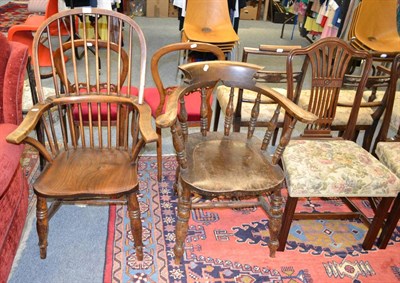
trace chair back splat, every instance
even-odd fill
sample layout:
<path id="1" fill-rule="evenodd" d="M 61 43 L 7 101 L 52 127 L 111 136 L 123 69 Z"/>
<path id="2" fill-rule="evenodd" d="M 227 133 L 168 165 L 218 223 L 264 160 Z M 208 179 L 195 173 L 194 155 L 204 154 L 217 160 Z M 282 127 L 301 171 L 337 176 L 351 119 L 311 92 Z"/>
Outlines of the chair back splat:
<path id="1" fill-rule="evenodd" d="M 20 126 L 7 137 L 7 141 L 13 143 L 27 143 L 35 147 L 46 162 L 40 175 L 33 184 L 33 190 L 37 197 L 37 225 L 41 258 L 46 258 L 49 220 L 62 202 L 107 203 L 128 203 L 132 234 L 135 242 L 137 260 L 143 260 L 142 228 L 140 217 L 140 210 L 136 194 L 139 188 L 137 161 L 144 144 L 157 141 L 157 135 L 151 124 L 151 108 L 133 94 L 143 94 L 146 50 L 143 34 L 138 25 L 128 16 L 112 11 L 97 9 L 74 9 L 56 14 L 44 21 L 35 34 L 33 45 L 34 72 L 39 102 L 33 106 Z M 77 18 L 82 20 L 83 30 L 81 37 L 66 37 L 61 34 L 61 26 L 65 25 L 71 28 Z M 40 46 L 43 42 L 43 38 L 47 38 L 46 45 L 50 52 L 51 68 L 39 65 Z M 100 17 L 106 19 L 106 38 L 101 38 L 98 32 L 101 28 L 99 22 Z M 40 128 L 38 139 L 33 138 L 30 132 L 36 128 Z M 44 80 L 42 75 L 44 71 L 52 73 L 52 79 Z M 52 200 L 52 206 L 48 210 L 46 202 Z M 53 34 L 53 26 L 59 27 Z M 92 24 L 86 26 L 86 19 Z M 134 88 L 134 84 L 140 87 Z"/>
<path id="2" fill-rule="evenodd" d="M 283 184 L 284 176 L 281 168 L 278 164 L 285 148 L 289 141 L 293 129 L 297 121 L 308 123 L 314 121 L 317 117 L 309 112 L 300 108 L 288 99 L 271 89 L 257 84 L 254 78 L 256 74 L 262 67 L 252 64 L 227 61 L 206 61 L 179 66 L 185 76 L 184 83 L 171 94 L 167 102 L 165 113 L 159 116 L 156 120 L 157 126 L 162 128 L 170 127 L 179 165 L 176 186 L 179 194 L 178 209 L 178 219 L 176 231 L 175 261 L 179 263 L 184 252 L 183 245 L 187 233 L 190 208 L 229 207 L 241 208 L 239 207 L 259 206 L 263 207 L 270 217 L 270 255 L 273 257 L 278 246 L 277 235 L 281 225 L 282 203 L 280 192 Z M 249 124 L 247 133 L 232 132 L 233 106 L 233 88 L 237 88 L 254 91 L 258 94 L 253 106 L 252 119 Z M 224 128 L 219 132 L 209 132 L 207 104 L 207 88 L 212 88 L 222 85 L 230 88 L 228 103 L 225 114 Z M 200 96 L 201 102 L 198 106 L 200 110 L 200 128 L 198 132 L 188 132 L 184 97 L 189 95 L 195 95 Z M 270 123 L 258 137 L 255 127 L 260 111 L 261 96 L 272 100 L 276 106 L 275 111 L 270 112 Z M 278 146 L 274 148 L 268 146 L 272 134 L 276 126 L 278 113 L 282 107 L 291 122 L 287 130 L 283 133 Z M 193 194 L 213 201 L 192 201 Z M 255 198 L 251 201 L 244 198 Z M 264 197 L 270 198 L 268 203 Z"/>

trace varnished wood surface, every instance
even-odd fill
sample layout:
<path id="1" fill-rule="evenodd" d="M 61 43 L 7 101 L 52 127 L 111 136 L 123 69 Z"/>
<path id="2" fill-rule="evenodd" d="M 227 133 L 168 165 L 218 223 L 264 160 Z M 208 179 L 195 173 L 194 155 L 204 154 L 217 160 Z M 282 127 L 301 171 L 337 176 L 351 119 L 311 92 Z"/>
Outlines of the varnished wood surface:
<path id="1" fill-rule="evenodd" d="M 132 162 L 128 152 L 124 150 L 113 149 L 111 150 L 106 149 L 102 150 L 88 148 L 84 149 L 79 148 L 62 152 L 53 160 L 51 165 L 46 167 L 34 183 L 33 186 L 36 193 L 42 196 L 59 198 L 60 197 L 108 196 L 130 192 L 138 186 L 137 165 Z"/>
<path id="2" fill-rule="evenodd" d="M 270 240 L 268 244 L 270 251 L 270 256 L 274 258 L 278 245 L 278 233 L 281 225 L 282 207 L 282 199 L 280 191 L 283 185 L 284 177 L 283 171 L 278 165 L 283 152 L 290 139 L 292 131 L 297 121 L 312 122 L 318 117 L 300 108 L 293 102 L 271 89 L 258 85 L 254 75 L 263 67 L 252 64 L 238 62 L 218 61 L 206 61 L 179 66 L 185 75 L 184 84 L 176 89 L 170 96 L 167 103 L 165 113 L 159 116 L 156 121 L 158 127 L 170 127 L 174 146 L 179 164 L 176 187 L 179 195 L 178 204 L 178 217 L 176 228 L 175 262 L 179 264 L 184 252 L 184 244 L 188 229 L 191 207 L 202 208 L 261 206 L 270 218 Z M 206 88 L 221 84 L 230 87 L 229 100 L 225 114 L 224 129 L 220 132 L 209 132 L 208 118 L 209 113 L 206 106 L 207 101 Z M 252 90 L 258 93 L 253 103 L 253 107 L 247 133 L 232 133 L 233 105 L 234 88 L 239 88 Z M 188 95 L 201 95 L 200 113 L 201 119 L 199 132 L 189 132 L 187 128 L 187 118 L 184 107 L 183 98 Z M 254 136 L 255 127 L 260 111 L 261 96 L 266 96 L 275 103 L 276 109 L 272 115 L 264 136 L 260 139 Z M 277 148 L 268 148 L 272 134 L 276 128 L 278 115 L 281 108 L 285 111 L 290 124 L 282 135 Z M 195 194 L 207 199 L 215 197 L 215 201 L 208 202 L 192 203 L 191 195 Z M 258 202 L 242 202 L 239 197 L 258 197 Z M 269 202 L 263 198 L 268 196 Z M 218 201 L 221 197 L 225 201 Z"/>
<path id="3" fill-rule="evenodd" d="M 254 138 L 250 140 L 247 139 L 247 134 L 233 133 L 228 136 L 224 136 L 223 133 L 214 132 L 210 132 L 206 137 L 199 133 L 189 135 L 188 141 L 186 144 L 186 150 L 189 169 L 181 172 L 181 177 L 183 181 L 189 184 L 193 190 L 209 196 L 215 196 L 219 195 L 230 196 L 238 196 L 242 195 L 251 196 L 256 196 L 262 193 L 279 187 L 282 183 L 284 179 L 283 173 L 281 169 L 278 165 L 272 165 L 271 158 L 266 153 L 261 151 L 261 140 Z"/>

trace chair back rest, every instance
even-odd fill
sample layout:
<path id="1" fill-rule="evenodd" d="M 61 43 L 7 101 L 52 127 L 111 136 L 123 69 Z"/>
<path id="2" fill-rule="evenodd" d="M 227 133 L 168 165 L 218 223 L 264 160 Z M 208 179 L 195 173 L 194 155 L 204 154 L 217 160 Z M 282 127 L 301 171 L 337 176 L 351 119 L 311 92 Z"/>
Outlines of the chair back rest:
<path id="1" fill-rule="evenodd" d="M 79 95 L 79 93 L 103 93 L 130 96 L 138 92 L 140 101 L 142 103 L 145 78 L 146 58 L 147 49 L 143 33 L 137 23 L 127 16 L 117 12 L 100 9 L 84 9 L 80 8 L 61 12 L 47 19 L 37 31 L 34 38 L 33 61 L 39 101 L 45 101 L 44 86 L 54 88 L 54 94 L 57 98 L 63 95 Z M 39 67 L 40 41 L 47 37 L 52 39 L 47 44 L 50 54 L 52 82 L 44 84 L 40 75 L 49 69 Z M 58 26 L 60 31 L 66 24 L 70 30 L 78 17 L 82 20 L 83 31 L 80 37 L 67 38 L 58 33 L 50 37 L 48 26 Z M 88 29 L 92 29 L 94 34 L 98 34 L 101 29 L 106 29 L 107 39 L 101 39 L 97 36 L 92 39 L 88 34 Z M 105 27 L 99 23 L 99 18 L 106 18 L 107 25 Z M 135 92 L 133 86 L 139 86 Z M 91 23 L 89 28 L 87 22 Z"/>
<path id="2" fill-rule="evenodd" d="M 217 27 L 221 24 L 228 24 L 232 25 L 230 18 L 228 5 L 228 1 L 222 0 L 188 0 L 187 3 L 185 19 L 184 25 L 184 29 L 187 24 L 198 26 L 200 26 L 205 29 L 213 29 Z"/>
<path id="3" fill-rule="evenodd" d="M 293 61 L 296 56 L 304 56 L 304 61 L 302 71 L 305 80 L 310 79 L 310 94 L 306 104 L 307 110 L 318 116 L 318 120 L 307 126 L 303 133 L 303 136 L 324 138 L 332 138 L 332 132 L 331 127 L 335 116 L 338 103 L 339 93 L 343 85 L 345 76 L 352 59 L 360 59 L 365 61 L 364 66 L 361 72 L 361 78 L 354 98 L 353 105 L 347 124 L 346 129 L 342 136 L 345 139 L 352 139 L 355 131 L 355 126 L 361 102 L 364 89 L 368 78 L 368 74 L 371 68 L 372 62 L 369 52 L 356 50 L 340 39 L 336 38 L 325 38 L 316 42 L 305 48 L 297 49 L 290 52 L 287 61 L 287 73 L 289 78 L 293 78 Z M 288 79 L 288 97 L 298 104 L 303 93 L 301 90 L 305 82 L 298 84 L 295 91 L 293 84 L 293 79 Z M 309 75 L 306 71 L 310 71 Z"/>
<path id="4" fill-rule="evenodd" d="M 140 140 L 140 116 L 147 115 L 147 119 L 151 119 L 151 111 L 147 105 L 142 105 L 146 58 L 146 47 L 144 37 L 140 28 L 130 17 L 117 12 L 99 9 L 73 9 L 53 15 L 41 25 L 35 35 L 33 49 L 34 71 L 39 103 L 46 106 L 42 120 L 46 146 L 50 146 L 52 152 L 55 156 L 61 148 L 64 150 L 89 147 L 94 148 L 115 148 L 119 150 L 125 150 L 131 153 Z M 84 31 L 81 37 L 65 37 L 59 32 L 52 36 L 50 26 L 55 25 L 59 27 L 66 25 L 72 29 L 72 25 L 78 17 L 83 20 Z M 46 45 L 50 51 L 51 71 L 51 79 L 44 79 L 42 74 L 48 72 L 48 68 L 41 67 L 38 63 L 39 59 L 39 44 L 43 42 L 43 38 L 49 38 Z M 91 38 L 87 36 L 86 18 L 90 18 L 91 25 L 95 35 L 100 30 L 99 21 L 101 17 L 106 18 L 108 39 Z M 135 91 L 134 85 L 140 89 Z M 139 92 L 140 97 L 134 97 Z"/>
<path id="5" fill-rule="evenodd" d="M 361 4 L 354 31 L 357 38 L 366 38 L 371 41 L 378 40 L 383 37 L 387 37 L 388 35 L 399 36 L 397 30 L 397 10 L 398 0 L 387 0 L 383 1 L 379 0 L 363 0 Z"/>
<path id="6" fill-rule="evenodd" d="M 224 130 L 224 136 L 237 135 L 232 130 L 234 88 L 249 90 L 256 92 L 257 96 L 254 103 L 252 114 L 252 119 L 248 127 L 247 137 L 250 144 L 254 136 L 255 128 L 260 111 L 261 96 L 265 96 L 272 100 L 276 103 L 276 110 L 269 113 L 271 119 L 260 144 L 260 150 L 267 150 L 273 133 L 277 125 L 278 116 L 282 107 L 291 122 L 290 127 L 283 133 L 279 144 L 275 149 L 273 154 L 272 163 L 277 164 L 285 147 L 289 141 L 293 128 L 298 120 L 307 123 L 314 121 L 316 116 L 302 109 L 285 97 L 271 89 L 258 84 L 254 78 L 255 74 L 263 67 L 252 64 L 239 62 L 225 61 L 206 61 L 183 65 L 179 67 L 185 75 L 185 79 L 184 84 L 177 89 L 171 96 L 167 103 L 167 110 L 171 109 L 173 110 L 161 115 L 157 119 L 157 124 L 161 125 L 168 122 L 163 121 L 176 121 L 176 123 L 170 123 L 174 141 L 174 145 L 182 168 L 185 168 L 185 163 L 184 142 L 188 140 L 188 134 L 185 116 L 179 113 L 177 116 L 178 100 L 181 106 L 180 113 L 185 106 L 182 102 L 185 95 L 201 95 L 201 103 L 200 107 L 201 119 L 201 123 L 200 130 L 203 137 L 209 134 L 207 122 L 209 113 L 206 107 L 206 89 L 215 87 L 217 85 L 224 85 L 232 89 L 229 94 L 229 100 L 225 115 Z M 195 93 L 194 90 L 200 90 Z"/>
<path id="7" fill-rule="evenodd" d="M 183 27 L 183 31 L 190 41 L 197 41 L 218 43 L 229 42 L 235 42 L 239 40 L 239 38 L 233 28 L 229 12 L 228 4 L 226 0 L 191 0 L 187 2 L 185 19 Z"/>
<path id="8" fill-rule="evenodd" d="M 182 43 L 175 43 L 164 46 L 157 50 L 152 57 L 151 64 L 151 71 L 154 82 L 158 90 L 160 97 L 160 102 L 157 108 L 156 112 L 156 116 L 159 116 L 162 112 L 164 108 L 165 100 L 169 92 L 177 86 L 170 86 L 166 87 L 164 84 L 160 74 L 160 61 L 168 54 L 175 52 L 187 52 L 189 56 L 191 52 L 198 52 L 207 53 L 211 54 L 215 56 L 217 60 L 225 60 L 225 55 L 223 51 L 218 47 L 214 45 L 206 43 L 194 42 L 186 42 Z"/>
<path id="9" fill-rule="evenodd" d="M 398 54 L 393 61 L 390 71 L 390 84 L 388 90 L 386 111 L 385 112 L 381 127 L 375 142 L 374 149 L 377 143 L 381 141 L 385 141 L 389 140 L 396 141 L 400 141 L 400 123 L 397 125 L 393 125 L 393 122 L 400 121 L 400 117 L 393 119 L 394 113 L 396 113 L 396 115 L 400 115 L 400 109 L 396 109 L 395 107 L 399 108 L 398 104 L 395 105 L 396 97 L 397 83 L 400 77 L 400 54 Z M 390 133 L 391 126 L 398 127 L 397 129 L 393 129 L 395 133 L 391 138 Z M 399 97 L 396 98 L 399 99 Z"/>
<path id="10" fill-rule="evenodd" d="M 58 13 L 58 0 L 48 0 L 46 7 L 45 16 L 46 19 L 57 13 Z"/>

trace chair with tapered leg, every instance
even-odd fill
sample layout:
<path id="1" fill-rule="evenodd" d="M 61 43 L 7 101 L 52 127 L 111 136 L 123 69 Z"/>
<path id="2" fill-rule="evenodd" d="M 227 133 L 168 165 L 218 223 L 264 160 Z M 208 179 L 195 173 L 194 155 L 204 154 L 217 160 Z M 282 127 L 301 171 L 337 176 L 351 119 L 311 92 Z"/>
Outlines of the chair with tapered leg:
<path id="1" fill-rule="evenodd" d="M 292 221 L 302 219 L 340 219 L 359 218 L 369 227 L 363 242 L 363 249 L 371 249 L 393 200 L 400 188 L 400 180 L 371 154 L 353 141 L 358 113 L 360 108 L 364 89 L 368 78 L 372 62 L 371 56 L 368 52 L 356 50 L 340 39 L 334 38 L 325 38 L 305 48 L 294 50 L 288 55 L 287 68 L 288 77 L 292 76 L 293 70 L 293 60 L 299 56 L 303 57 L 305 63 L 310 69 L 310 84 L 311 88 L 308 98 L 307 109 L 319 117 L 316 121 L 301 131 L 300 137 L 291 140 L 282 156 L 282 165 L 285 173 L 288 195 L 283 218 L 283 223 L 279 238 L 279 252 L 284 250 Z M 346 129 L 342 135 L 336 136 L 331 127 L 335 118 L 339 98 L 339 94 L 346 71 L 353 57 L 364 61 L 364 67 L 354 100 L 352 109 L 349 115 Z M 328 197 L 341 198 L 351 208 L 351 212 L 309 213 L 296 213 L 296 206 L 299 198 L 322 198 Z M 352 201 L 353 197 L 382 198 L 371 222 Z M 300 97 L 295 96 L 292 84 L 292 80 L 288 79 L 288 97 L 295 101 L 299 101 Z M 286 120 L 284 128 L 289 127 L 290 120 Z"/>

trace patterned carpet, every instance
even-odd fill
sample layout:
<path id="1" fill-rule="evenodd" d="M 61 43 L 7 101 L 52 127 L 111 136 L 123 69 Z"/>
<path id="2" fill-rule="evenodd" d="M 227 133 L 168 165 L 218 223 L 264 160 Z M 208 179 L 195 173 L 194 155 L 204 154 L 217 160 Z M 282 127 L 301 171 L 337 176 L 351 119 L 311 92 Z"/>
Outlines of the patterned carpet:
<path id="1" fill-rule="evenodd" d="M 369 282 L 398 282 L 400 278 L 400 227 L 397 228 L 386 250 L 363 251 L 361 244 L 367 228 L 361 223 L 354 221 L 306 221 L 296 222 L 292 225 L 288 243 L 285 252 L 277 254 L 276 258 L 270 258 L 267 245 L 269 237 L 267 230 L 269 220 L 261 209 L 239 209 L 199 210 L 192 212 L 187 240 L 185 245 L 184 264 L 178 266 L 173 263 L 173 254 L 176 200 L 172 187 L 175 177 L 176 163 L 174 157 L 164 157 L 163 183 L 156 183 L 156 165 L 154 157 L 142 157 L 140 163 L 141 181 L 141 206 L 143 221 L 143 237 L 145 245 L 145 259 L 141 262 L 136 261 L 126 208 L 122 206 L 110 206 L 104 282 L 244 282 Z M 343 211 L 344 207 L 340 200 L 331 199 L 311 201 L 303 200 L 299 207 L 305 211 L 338 209 Z M 368 203 L 359 199 L 359 203 L 368 212 Z"/>
<path id="2" fill-rule="evenodd" d="M 26 3 L 14 2 L 10 2 L 2 6 L 0 6 L 0 32 L 6 33 L 10 27 L 14 25 L 23 23 L 27 17 L 31 14 L 27 9 L 27 5 Z"/>

